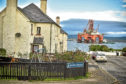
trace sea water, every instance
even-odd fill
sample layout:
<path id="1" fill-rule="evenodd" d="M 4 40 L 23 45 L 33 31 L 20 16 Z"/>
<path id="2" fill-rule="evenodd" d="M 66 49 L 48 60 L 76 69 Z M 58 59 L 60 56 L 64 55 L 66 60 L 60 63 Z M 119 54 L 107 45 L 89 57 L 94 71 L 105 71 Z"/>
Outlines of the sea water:
<path id="1" fill-rule="evenodd" d="M 82 51 L 87 52 L 89 51 L 89 46 L 93 44 L 89 43 L 90 44 L 85 43 L 77 43 L 77 41 L 75 40 L 71 41 L 68 41 L 68 51 L 76 51 L 78 49 Z M 100 45 L 105 45 L 109 47 L 110 48 L 117 49 L 121 49 L 125 47 L 126 47 L 126 42 L 113 42 L 115 43 L 110 44 L 112 43 L 109 43 L 105 44 L 107 43 L 99 44 Z"/>

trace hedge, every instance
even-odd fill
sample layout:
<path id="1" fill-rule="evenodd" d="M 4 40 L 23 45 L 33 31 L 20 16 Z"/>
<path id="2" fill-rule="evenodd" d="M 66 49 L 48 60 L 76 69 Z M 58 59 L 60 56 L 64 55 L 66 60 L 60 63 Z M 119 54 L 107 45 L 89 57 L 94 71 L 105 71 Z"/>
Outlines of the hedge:
<path id="1" fill-rule="evenodd" d="M 0 56 L 6 56 L 6 50 L 4 48 L 0 48 Z"/>

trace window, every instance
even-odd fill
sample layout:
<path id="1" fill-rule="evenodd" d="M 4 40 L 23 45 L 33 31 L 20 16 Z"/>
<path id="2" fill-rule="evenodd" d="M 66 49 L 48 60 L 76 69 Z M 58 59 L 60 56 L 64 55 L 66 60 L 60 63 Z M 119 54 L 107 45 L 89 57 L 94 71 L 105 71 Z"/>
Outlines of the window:
<path id="1" fill-rule="evenodd" d="M 31 35 L 33 35 L 33 24 L 31 24 Z"/>
<path id="2" fill-rule="evenodd" d="M 41 27 L 37 27 L 37 35 L 41 35 Z"/>
<path id="3" fill-rule="evenodd" d="M 33 45 L 33 52 L 39 52 L 39 45 Z"/>

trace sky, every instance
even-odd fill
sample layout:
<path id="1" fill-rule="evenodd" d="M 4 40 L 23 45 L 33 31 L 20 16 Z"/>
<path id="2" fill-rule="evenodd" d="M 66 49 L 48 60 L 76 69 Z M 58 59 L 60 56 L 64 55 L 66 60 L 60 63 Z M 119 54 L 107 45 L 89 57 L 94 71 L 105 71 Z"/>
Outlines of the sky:
<path id="1" fill-rule="evenodd" d="M 119 21 L 123 22 L 125 21 L 126 23 L 126 18 L 125 14 L 126 15 L 124 11 L 126 11 L 126 0 L 46 0 L 48 1 L 47 4 L 47 13 L 54 21 L 56 17 L 56 16 L 60 16 L 61 20 L 61 21 L 71 19 L 92 19 L 96 20 L 113 21 Z M 40 0 L 18 0 L 18 6 L 22 8 L 30 4 L 30 3 L 34 3 L 35 4 L 39 7 L 40 7 Z M 4 8 L 6 7 L 6 0 L 0 0 L 0 11 Z"/>

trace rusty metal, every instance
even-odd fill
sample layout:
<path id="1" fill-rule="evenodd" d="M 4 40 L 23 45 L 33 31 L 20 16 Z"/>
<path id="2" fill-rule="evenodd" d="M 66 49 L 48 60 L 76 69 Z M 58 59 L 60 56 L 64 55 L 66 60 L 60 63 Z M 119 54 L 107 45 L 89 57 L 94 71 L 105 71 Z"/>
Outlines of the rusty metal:
<path id="1" fill-rule="evenodd" d="M 78 43 L 82 43 L 82 38 L 84 38 L 84 42 L 87 43 L 95 43 L 96 42 L 96 38 L 99 38 L 99 43 L 102 43 L 103 42 L 103 38 L 104 38 L 103 34 L 101 34 L 98 32 L 99 24 L 98 27 L 95 31 L 94 26 L 94 21 L 93 20 L 89 20 L 89 21 L 86 28 L 84 29 L 83 33 L 79 33 L 78 36 L 78 40 L 77 38 Z M 87 29 L 88 26 L 88 31 Z"/>

